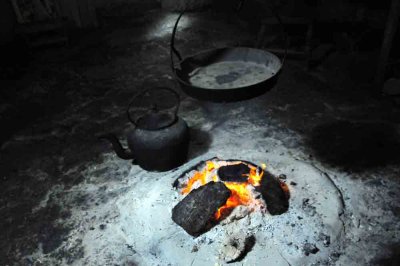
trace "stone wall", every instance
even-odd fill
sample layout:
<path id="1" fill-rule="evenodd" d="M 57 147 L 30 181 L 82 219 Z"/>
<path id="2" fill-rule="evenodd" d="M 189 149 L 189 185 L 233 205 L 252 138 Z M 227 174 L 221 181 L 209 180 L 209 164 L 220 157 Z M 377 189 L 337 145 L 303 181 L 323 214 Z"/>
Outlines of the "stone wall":
<path id="1" fill-rule="evenodd" d="M 358 20 L 369 19 L 367 18 L 378 16 L 381 18 L 381 13 L 387 12 L 388 8 L 388 1 L 383 1 L 371 3 L 355 0 L 305 0 L 301 1 L 279 0 L 245 0 L 245 7 L 242 12 L 250 11 L 252 15 L 248 16 L 256 20 L 270 15 L 266 3 L 272 5 L 281 15 L 286 16 L 301 17 L 316 16 L 316 19 L 341 21 Z M 91 0 L 94 6 L 100 8 L 106 8 L 111 5 L 126 4 L 131 4 L 143 2 L 151 2 L 158 3 L 164 9 L 173 11 L 188 10 L 199 10 L 211 5 L 216 9 L 224 11 L 228 11 L 237 6 L 239 0 L 115 0 L 111 1 L 107 0 Z"/>

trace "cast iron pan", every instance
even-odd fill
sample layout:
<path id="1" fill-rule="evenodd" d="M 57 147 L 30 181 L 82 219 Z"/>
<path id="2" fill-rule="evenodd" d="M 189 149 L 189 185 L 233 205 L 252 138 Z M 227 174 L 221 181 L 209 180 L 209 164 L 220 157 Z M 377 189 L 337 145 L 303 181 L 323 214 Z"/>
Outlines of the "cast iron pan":
<path id="1" fill-rule="evenodd" d="M 170 48 L 171 64 L 172 70 L 175 77 L 184 92 L 190 96 L 201 100 L 219 102 L 237 101 L 252 98 L 260 95 L 271 89 L 275 83 L 281 70 L 286 53 L 287 46 L 285 50 L 285 55 L 282 61 L 275 55 L 267 51 L 259 49 L 246 47 L 227 47 L 202 51 L 189 57 L 183 58 L 174 46 L 175 36 L 179 22 L 184 13 L 183 11 L 179 16 L 173 29 Z M 175 66 L 174 55 L 179 59 L 178 66 Z M 277 18 L 281 24 L 279 17 Z"/>

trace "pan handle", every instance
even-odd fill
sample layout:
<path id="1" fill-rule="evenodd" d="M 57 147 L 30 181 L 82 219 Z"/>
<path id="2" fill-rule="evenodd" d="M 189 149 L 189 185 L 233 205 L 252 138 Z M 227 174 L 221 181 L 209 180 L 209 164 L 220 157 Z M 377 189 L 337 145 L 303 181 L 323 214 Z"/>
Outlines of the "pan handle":
<path id="1" fill-rule="evenodd" d="M 182 61 L 182 57 L 181 55 L 175 47 L 175 39 L 176 33 L 180 20 L 184 14 L 185 14 L 186 10 L 183 10 L 179 15 L 175 23 L 172 33 L 170 43 L 170 53 L 171 69 L 173 74 L 176 75 L 176 71 L 174 59 L 174 55 L 180 60 L 178 61 Z M 288 34 L 282 20 L 278 14 L 271 5 L 267 4 L 268 8 L 273 15 L 274 16 L 275 16 L 281 26 L 285 36 L 285 50 L 284 55 L 281 61 L 282 61 L 282 66 L 287 56 L 287 55 L 289 43 Z M 237 10 L 235 11 L 240 11 L 244 5 L 244 4 L 246 0 L 239 0 L 238 4 L 235 9 Z"/>
<path id="2" fill-rule="evenodd" d="M 175 47 L 174 45 L 175 43 L 175 37 L 179 22 L 182 16 L 184 15 L 185 11 L 185 10 L 181 12 L 176 21 L 174 26 L 170 42 L 170 54 L 171 68 L 173 73 L 175 74 L 176 70 L 175 68 L 174 55 L 181 61 L 182 60 L 182 56 L 181 55 Z"/>

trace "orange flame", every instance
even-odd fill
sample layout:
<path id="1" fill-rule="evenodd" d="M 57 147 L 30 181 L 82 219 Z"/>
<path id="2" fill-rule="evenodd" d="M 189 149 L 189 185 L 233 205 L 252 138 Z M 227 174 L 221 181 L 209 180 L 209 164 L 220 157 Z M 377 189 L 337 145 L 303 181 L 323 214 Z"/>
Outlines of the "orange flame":
<path id="1" fill-rule="evenodd" d="M 246 182 L 224 182 L 227 188 L 231 191 L 231 195 L 223 206 L 218 209 L 214 216 L 217 221 L 227 214 L 234 208 L 240 205 L 249 205 L 255 201 L 250 190 L 249 189 L 249 185 L 255 186 L 259 186 L 263 176 L 264 172 L 262 171 L 259 172 L 257 167 L 251 165 L 247 165 L 250 167 L 250 173 L 245 176 L 249 176 L 248 177 Z M 201 171 L 196 171 L 191 178 L 189 178 L 187 185 L 182 189 L 181 194 L 188 194 L 194 187 L 196 183 L 202 186 L 211 181 L 219 182 L 219 179 L 215 172 L 215 171 L 223 165 L 221 165 L 212 161 L 206 161 L 206 167 Z M 232 165 L 237 164 L 242 162 L 228 162 L 228 165 Z"/>
<path id="2" fill-rule="evenodd" d="M 264 173 L 262 170 L 260 173 L 258 173 L 257 168 L 251 168 L 248 177 L 248 183 L 252 184 L 254 186 L 260 186 L 260 183 Z"/>
<path id="3" fill-rule="evenodd" d="M 195 184 L 195 183 L 199 181 L 201 186 L 206 185 L 204 184 L 208 183 L 207 178 L 213 170 L 219 168 L 215 163 L 211 161 L 208 161 L 207 160 L 205 169 L 201 172 L 197 171 L 194 173 L 193 177 L 190 178 L 187 185 L 182 191 L 181 193 L 184 194 L 184 195 L 189 193 L 192 189 Z M 215 176 L 211 179 L 216 182 L 217 181 L 217 177 Z"/>
<path id="4" fill-rule="evenodd" d="M 228 182 L 224 182 L 224 183 L 231 191 L 231 195 L 227 200 L 227 201 L 224 206 L 220 207 L 217 211 L 214 216 L 216 220 L 218 220 L 225 214 L 234 208 L 240 205 L 247 205 L 251 203 L 251 199 L 252 199 L 250 192 L 247 187 L 248 183 L 247 182 L 243 183 Z"/>

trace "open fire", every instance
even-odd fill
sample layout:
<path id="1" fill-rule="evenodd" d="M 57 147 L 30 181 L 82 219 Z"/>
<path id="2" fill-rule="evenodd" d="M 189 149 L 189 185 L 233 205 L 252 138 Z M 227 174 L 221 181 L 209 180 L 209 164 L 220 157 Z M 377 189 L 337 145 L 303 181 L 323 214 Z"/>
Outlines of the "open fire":
<path id="1" fill-rule="evenodd" d="M 289 194 L 286 185 L 266 170 L 266 165 L 260 167 L 249 162 L 238 160 L 222 160 L 214 158 L 197 165 L 193 168 L 183 174 L 175 181 L 174 186 L 185 198 L 174 207 L 172 211 L 172 219 L 190 234 L 196 236 L 206 231 L 221 221 L 227 219 L 224 222 L 240 219 L 252 212 L 257 210 L 263 213 L 267 211 L 272 215 L 282 214 L 287 211 Z"/>
<path id="2" fill-rule="evenodd" d="M 197 188 L 211 181 L 218 182 L 220 181 L 224 183 L 227 188 L 231 191 L 231 195 L 223 206 L 218 209 L 214 216 L 215 220 L 219 220 L 227 215 L 236 207 L 241 205 L 248 206 L 256 206 L 262 204 L 259 199 L 254 198 L 254 187 L 258 187 L 263 176 L 264 172 L 261 168 L 250 164 L 247 164 L 241 161 L 207 161 L 203 170 L 194 172 L 193 176 L 189 179 L 186 186 L 180 192 L 185 195 L 191 192 L 193 188 Z M 238 172 L 239 177 L 235 178 L 241 179 L 245 182 L 222 181 L 218 174 L 218 168 L 230 166 L 237 166 L 241 164 L 245 164 L 249 168 L 249 173 L 242 173 Z M 262 168 L 266 168 L 265 164 Z"/>

